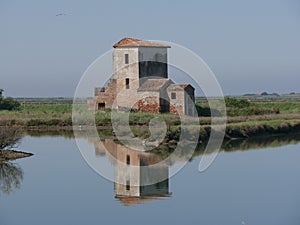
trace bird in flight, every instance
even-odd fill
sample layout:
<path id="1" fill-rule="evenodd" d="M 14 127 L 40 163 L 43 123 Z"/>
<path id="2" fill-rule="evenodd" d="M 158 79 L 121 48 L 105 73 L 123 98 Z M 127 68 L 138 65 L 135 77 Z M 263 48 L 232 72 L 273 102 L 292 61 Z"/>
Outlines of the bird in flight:
<path id="1" fill-rule="evenodd" d="M 66 14 L 64 13 L 58 13 L 60 14 L 56 14 L 56 16 L 66 16 Z"/>

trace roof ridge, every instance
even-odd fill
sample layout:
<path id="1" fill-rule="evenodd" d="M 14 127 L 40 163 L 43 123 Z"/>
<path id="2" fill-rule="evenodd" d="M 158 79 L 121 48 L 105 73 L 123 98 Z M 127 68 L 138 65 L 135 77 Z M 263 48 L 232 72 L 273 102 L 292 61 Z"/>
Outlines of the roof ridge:
<path id="1" fill-rule="evenodd" d="M 120 40 L 120 41 L 113 45 L 114 48 L 121 47 L 157 47 L 170 48 L 170 46 L 158 43 L 155 43 L 150 41 L 146 41 L 138 39 L 127 37 L 124 38 Z"/>
<path id="2" fill-rule="evenodd" d="M 167 88 L 171 89 L 174 88 L 178 88 L 179 87 L 184 89 L 185 88 L 189 86 L 193 88 L 195 88 L 190 84 L 178 84 L 174 83 L 172 84 Z"/>

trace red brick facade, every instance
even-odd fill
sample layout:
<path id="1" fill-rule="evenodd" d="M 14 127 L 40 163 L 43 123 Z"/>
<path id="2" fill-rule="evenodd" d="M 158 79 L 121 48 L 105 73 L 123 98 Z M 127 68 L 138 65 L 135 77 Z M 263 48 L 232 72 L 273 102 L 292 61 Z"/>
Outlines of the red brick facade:
<path id="1" fill-rule="evenodd" d="M 140 99 L 138 102 L 138 111 L 142 112 L 155 113 L 160 113 L 160 109 L 159 100 L 158 101 L 156 97 L 148 97 L 148 99 L 147 100 L 143 99 Z"/>
<path id="2" fill-rule="evenodd" d="M 111 79 L 107 88 L 95 88 L 95 96 L 93 101 L 88 102 L 88 105 L 89 109 L 95 108 L 94 109 L 96 110 L 101 109 L 101 106 L 105 106 L 102 108 L 112 108 L 114 101 L 115 100 L 117 91 L 116 92 L 117 84 L 117 80 L 115 79 Z"/>

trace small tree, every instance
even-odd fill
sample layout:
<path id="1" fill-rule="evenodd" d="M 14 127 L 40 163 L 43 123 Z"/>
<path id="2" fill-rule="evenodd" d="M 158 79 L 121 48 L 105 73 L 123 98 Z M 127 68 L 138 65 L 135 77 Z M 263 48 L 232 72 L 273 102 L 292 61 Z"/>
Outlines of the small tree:
<path id="1" fill-rule="evenodd" d="M 0 153 L 2 149 L 3 150 L 4 150 L 17 147 L 22 137 L 22 136 L 19 131 L 15 128 L 11 128 L 11 127 L 6 126 L 4 127 L 0 127 Z"/>
<path id="2" fill-rule="evenodd" d="M 21 107 L 20 103 L 11 97 L 6 97 L 8 98 L 4 98 L 2 101 L 0 108 L 4 110 L 10 110 L 8 111 L 17 110 L 20 108 L 20 105 Z"/>
<path id="3" fill-rule="evenodd" d="M 2 93 L 3 95 L 3 89 L 0 89 L 0 105 L 1 105 L 3 98 Z"/>
<path id="4" fill-rule="evenodd" d="M 3 95 L 3 89 L 0 89 L 0 110 L 19 110 L 21 105 L 19 102 L 11 97 L 8 97 L 4 98 Z"/>

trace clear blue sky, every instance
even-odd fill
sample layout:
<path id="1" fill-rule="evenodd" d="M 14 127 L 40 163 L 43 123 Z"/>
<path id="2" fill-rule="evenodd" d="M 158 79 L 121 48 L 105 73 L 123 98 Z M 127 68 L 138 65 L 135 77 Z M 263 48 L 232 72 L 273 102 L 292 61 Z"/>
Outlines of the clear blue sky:
<path id="1" fill-rule="evenodd" d="M 175 1 L 154 0 L 148 1 L 75 1 L 53 0 L 49 1 L 33 0 L 0 0 L 0 88 L 6 90 L 4 94 L 16 97 L 36 97 L 73 96 L 77 84 L 84 71 L 93 60 L 111 48 L 113 44 L 123 37 L 132 37 L 149 40 L 164 40 L 174 42 L 190 48 L 205 60 L 217 77 L 225 94 L 233 94 L 254 93 L 263 91 L 284 93 L 294 91 L 299 93 L 300 75 L 300 2 L 296 0 L 255 0 L 249 1 L 237 0 L 215 1 Z M 55 16 L 60 13 L 65 13 L 65 16 Z"/>

